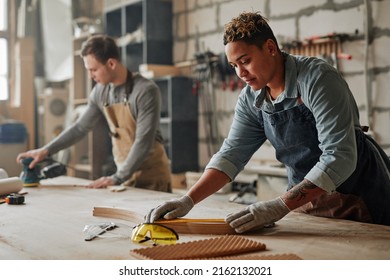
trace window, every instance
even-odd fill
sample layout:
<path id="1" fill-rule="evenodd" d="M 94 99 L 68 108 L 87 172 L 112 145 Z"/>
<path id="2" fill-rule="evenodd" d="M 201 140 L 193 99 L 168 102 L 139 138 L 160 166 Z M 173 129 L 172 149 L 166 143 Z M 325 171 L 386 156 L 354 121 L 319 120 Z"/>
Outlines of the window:
<path id="1" fill-rule="evenodd" d="M 8 47 L 8 26 L 7 21 L 8 23 L 7 12 L 7 0 L 0 0 L 0 62 L 1 60 L 0 67 L 0 100 L 7 100 L 9 96 L 8 72 L 9 71 L 8 60 L 9 62 Z"/>
<path id="2" fill-rule="evenodd" d="M 1 31 L 5 31 L 7 28 L 7 12 L 6 14 L 7 8 L 7 0 L 0 0 L 0 29 Z"/>

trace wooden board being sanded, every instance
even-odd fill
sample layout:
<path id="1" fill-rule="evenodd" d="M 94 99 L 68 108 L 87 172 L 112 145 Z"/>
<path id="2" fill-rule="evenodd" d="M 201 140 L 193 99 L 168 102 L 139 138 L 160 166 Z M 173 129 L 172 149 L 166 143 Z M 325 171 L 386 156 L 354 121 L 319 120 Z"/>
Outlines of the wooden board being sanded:
<path id="1" fill-rule="evenodd" d="M 201 219 L 181 218 L 171 220 L 164 220 L 156 221 L 156 223 L 164 225 L 175 230 L 179 234 L 200 234 L 223 235 L 227 235 L 235 234 L 235 231 L 222 219 Z M 138 224 L 143 222 L 143 217 L 140 215 L 130 210 L 124 209 L 115 208 L 107 207 L 94 207 L 93 212 L 93 216 L 107 217 L 110 218 L 120 219 L 133 222 Z"/>

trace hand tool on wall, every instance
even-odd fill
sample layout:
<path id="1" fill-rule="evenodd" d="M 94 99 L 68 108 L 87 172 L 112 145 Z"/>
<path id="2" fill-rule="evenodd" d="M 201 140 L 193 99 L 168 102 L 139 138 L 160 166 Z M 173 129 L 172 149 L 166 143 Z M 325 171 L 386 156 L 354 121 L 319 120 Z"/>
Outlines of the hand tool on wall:
<path id="1" fill-rule="evenodd" d="M 321 58 L 329 63 L 337 69 L 339 68 L 338 61 L 340 59 L 344 59 L 348 60 L 352 59 L 352 55 L 342 52 L 342 43 L 347 40 L 351 39 L 353 35 L 351 35 L 344 33 L 331 33 L 323 35 L 317 35 L 306 38 L 301 42 L 295 41 L 288 43 L 283 44 L 283 48 L 292 54 L 298 55 L 315 56 Z"/>
<path id="2" fill-rule="evenodd" d="M 352 36 L 346 33 L 340 33 L 332 32 L 334 33 L 330 33 L 323 35 L 317 35 L 311 36 L 305 39 L 306 41 L 311 42 L 318 42 L 321 40 L 327 40 L 331 39 L 338 40 L 342 42 L 350 38 Z"/>
<path id="3" fill-rule="evenodd" d="M 196 64 L 193 68 L 194 80 L 193 92 L 199 95 L 202 104 L 204 125 L 206 138 L 208 151 L 210 157 L 217 151 L 222 141 L 222 137 L 220 136 L 216 112 L 217 112 L 216 103 L 216 97 L 213 83 L 215 70 L 218 64 L 218 59 L 216 55 L 210 51 L 195 53 Z"/>
<path id="4" fill-rule="evenodd" d="M 66 166 L 58 162 L 57 162 L 50 158 L 37 165 L 33 168 L 29 168 L 30 163 L 32 162 L 33 158 L 25 158 L 21 160 L 23 166 L 23 170 L 20 175 L 20 179 L 22 180 L 24 187 L 34 187 L 38 186 L 40 180 L 45 179 L 57 177 L 66 174 Z"/>

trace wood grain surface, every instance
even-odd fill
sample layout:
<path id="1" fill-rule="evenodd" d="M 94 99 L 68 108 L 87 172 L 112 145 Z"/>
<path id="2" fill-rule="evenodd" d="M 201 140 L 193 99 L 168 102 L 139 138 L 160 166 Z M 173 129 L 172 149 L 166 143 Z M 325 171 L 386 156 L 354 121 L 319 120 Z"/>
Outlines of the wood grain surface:
<path id="1" fill-rule="evenodd" d="M 0 204 L 0 259 L 17 260 L 17 259 L 90 260 L 135 259 L 130 250 L 145 248 L 130 241 L 131 230 L 148 212 L 152 208 L 169 199 L 180 197 L 181 193 L 165 193 L 129 188 L 122 192 L 112 192 L 107 189 L 90 189 L 83 187 L 85 181 L 72 178 L 57 178 L 48 182 L 42 181 L 39 187 L 29 188 L 23 205 Z M 276 223 L 275 227 L 245 234 L 240 236 L 265 244 L 266 250 L 256 253 L 262 255 L 294 254 L 305 260 L 390 260 L 390 227 L 356 222 L 315 217 L 298 213 L 292 212 Z M 229 195 L 215 194 L 197 204 L 185 218 L 223 218 L 229 213 L 242 209 L 245 205 L 228 202 Z M 132 210 L 138 217 L 136 221 L 93 216 L 93 210 L 96 206 Z M 85 241 L 83 231 L 86 226 L 103 222 L 115 222 L 118 227 L 91 241 Z M 179 243 L 208 239 L 219 236 L 214 234 L 180 234 Z M 243 259 L 255 253 L 247 253 L 242 256 Z"/>

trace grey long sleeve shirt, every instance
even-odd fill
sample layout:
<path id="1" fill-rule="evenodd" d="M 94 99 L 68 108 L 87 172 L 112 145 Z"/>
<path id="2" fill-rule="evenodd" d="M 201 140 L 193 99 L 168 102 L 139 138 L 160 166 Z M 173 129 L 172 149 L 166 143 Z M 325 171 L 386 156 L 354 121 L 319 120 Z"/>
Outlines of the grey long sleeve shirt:
<path id="1" fill-rule="evenodd" d="M 154 82 L 147 79 L 138 74 L 133 75 L 134 82 L 133 89 L 128 98 L 130 108 L 137 125 L 135 140 L 133 145 L 124 163 L 111 177 L 117 182 L 121 182 L 126 180 L 139 168 L 143 161 L 149 154 L 153 152 L 153 145 L 155 140 L 162 142 L 162 138 L 159 126 L 161 102 L 161 98 L 159 88 Z M 125 84 L 115 87 L 110 84 L 105 86 L 97 83 L 93 89 L 92 89 L 86 109 L 73 125 L 69 127 L 44 147 L 48 149 L 49 153 L 53 154 L 76 143 L 81 139 L 97 124 L 101 121 L 105 121 L 104 108 L 105 103 L 113 104 L 123 102 L 126 96 L 125 91 Z"/>
<path id="2" fill-rule="evenodd" d="M 277 103 L 281 103 L 283 108 L 290 108 L 297 105 L 297 98 L 299 93 L 304 104 L 313 114 L 318 132 L 319 144 L 322 153 L 317 162 L 308 173 L 305 178 L 328 192 L 332 192 L 350 176 L 354 170 L 357 162 L 357 155 L 355 133 L 355 128 L 360 127 L 358 107 L 347 84 L 338 72 L 331 66 L 320 59 L 289 55 L 285 53 L 285 89 L 280 98 L 273 104 L 265 98 L 266 90 L 260 90 L 255 92 L 247 85 L 241 92 L 235 110 L 235 114 L 230 131 L 221 148 L 212 158 L 206 168 L 212 168 L 217 169 L 225 173 L 232 179 L 243 169 L 254 153 L 266 141 L 266 135 L 259 125 L 256 116 L 258 110 L 265 110 L 271 112 L 276 109 Z"/>

